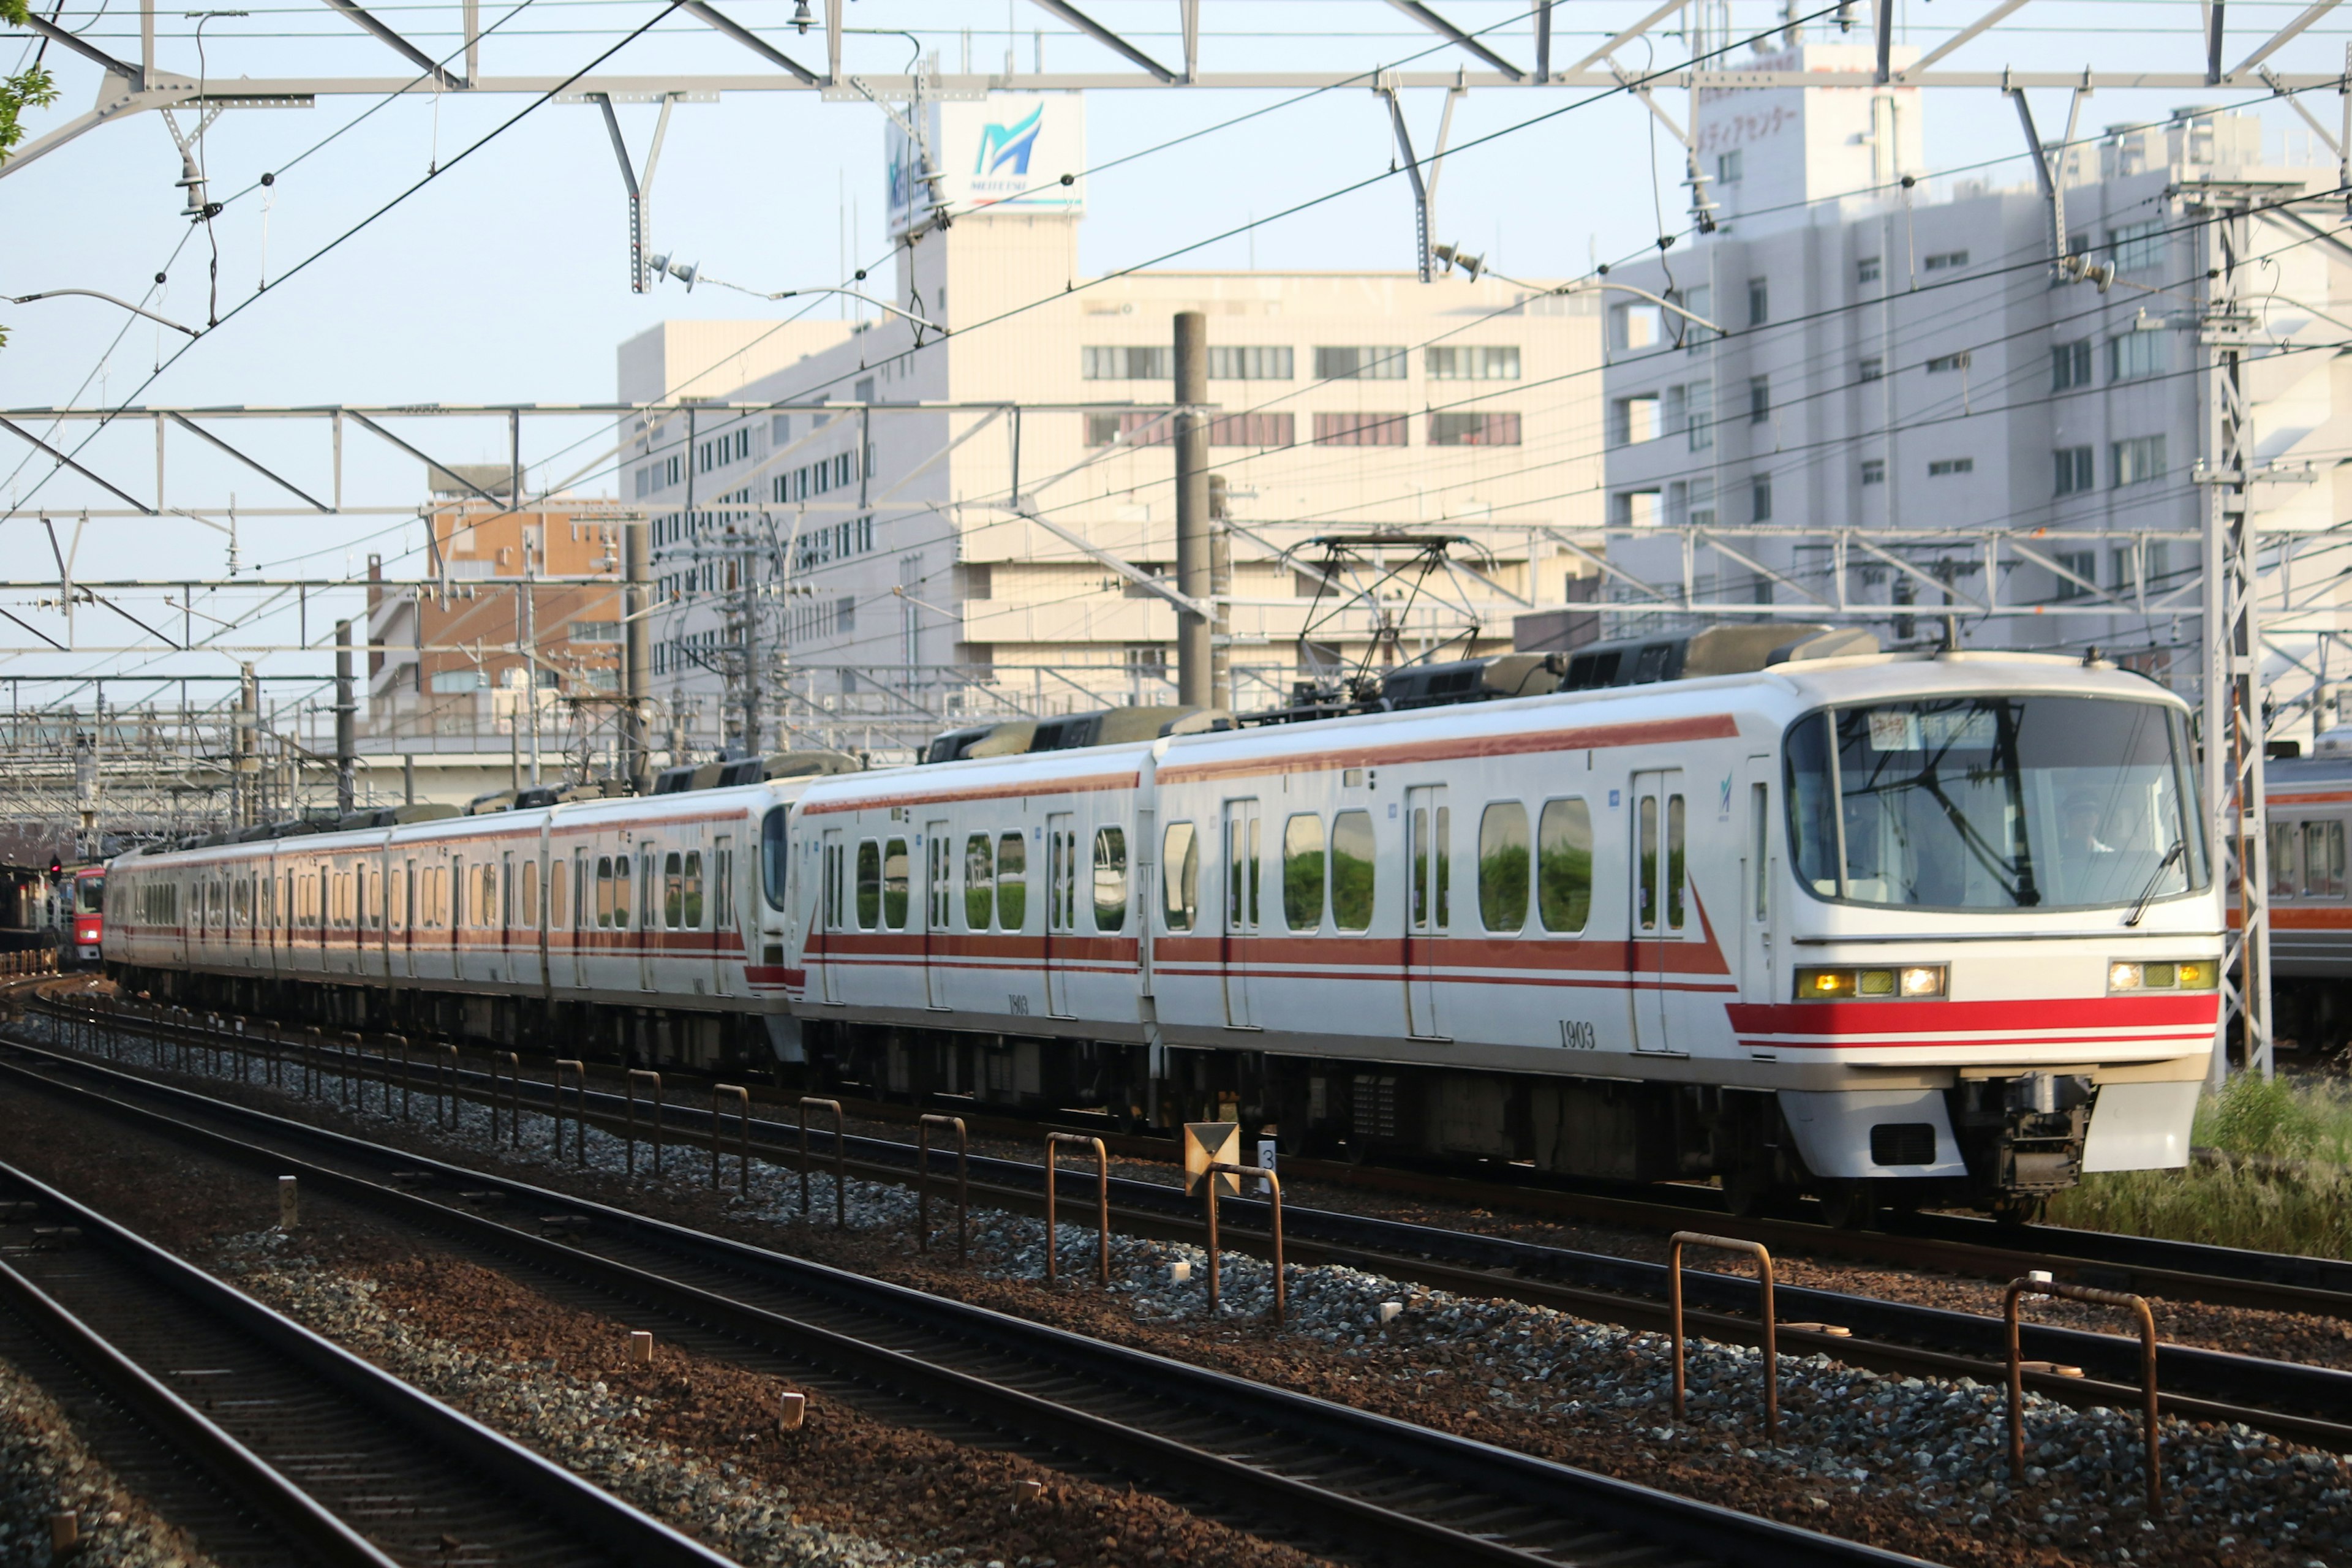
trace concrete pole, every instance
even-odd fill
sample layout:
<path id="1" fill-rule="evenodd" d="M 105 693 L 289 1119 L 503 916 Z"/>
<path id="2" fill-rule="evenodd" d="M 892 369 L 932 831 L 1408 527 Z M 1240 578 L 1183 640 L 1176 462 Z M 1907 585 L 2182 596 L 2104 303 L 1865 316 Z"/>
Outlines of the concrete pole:
<path id="1" fill-rule="evenodd" d="M 1213 595 L 1212 532 L 1208 489 L 1208 420 L 1197 412 L 1181 412 L 1175 416 L 1175 442 L 1178 590 L 1196 601 L 1207 601 Z M 1213 704 L 1211 625 L 1204 616 L 1179 610 L 1177 642 L 1180 704 L 1206 708 Z M 1207 347 L 1205 314 L 1184 310 L 1174 317 L 1174 402 L 1192 409 L 1207 401 Z"/>
<path id="2" fill-rule="evenodd" d="M 257 753 L 259 716 L 259 690 L 255 668 L 252 663 L 241 663 L 238 704 L 232 715 L 232 774 L 234 826 L 250 826 L 260 819 L 261 761 Z"/>
<path id="3" fill-rule="evenodd" d="M 635 521 L 621 523 L 625 573 L 623 608 L 625 632 L 624 645 L 623 768 L 637 793 L 649 793 L 651 785 L 647 727 L 650 669 L 650 630 L 645 613 L 649 606 L 650 561 L 649 523 Z"/>
<path id="4" fill-rule="evenodd" d="M 355 809 L 355 703 L 352 631 L 352 623 L 346 619 L 336 622 L 335 690 L 335 745 L 336 796 L 339 812 L 348 814 Z"/>
<path id="5" fill-rule="evenodd" d="M 1230 515 L 1225 476 L 1210 474 L 1207 480 L 1210 519 L 1211 592 L 1215 601 L 1212 616 L 1210 705 L 1230 710 L 1235 707 L 1231 667 L 1232 659 L 1232 571 L 1231 533 L 1223 523 Z"/>

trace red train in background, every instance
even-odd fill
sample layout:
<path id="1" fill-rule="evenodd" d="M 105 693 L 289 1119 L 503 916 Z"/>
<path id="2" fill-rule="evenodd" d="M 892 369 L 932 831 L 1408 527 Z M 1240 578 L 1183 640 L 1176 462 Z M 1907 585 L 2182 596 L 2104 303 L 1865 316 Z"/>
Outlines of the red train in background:
<path id="1" fill-rule="evenodd" d="M 64 959 L 68 965 L 95 967 L 100 963 L 104 931 L 104 904 L 108 868 L 102 865 L 81 868 L 71 872 L 59 890 L 65 906 L 64 918 L 68 927 Z"/>

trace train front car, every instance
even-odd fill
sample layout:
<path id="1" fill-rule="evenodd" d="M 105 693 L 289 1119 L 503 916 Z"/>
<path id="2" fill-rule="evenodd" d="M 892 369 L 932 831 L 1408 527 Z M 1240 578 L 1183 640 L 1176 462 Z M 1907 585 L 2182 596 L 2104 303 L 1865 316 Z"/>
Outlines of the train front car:
<path id="1" fill-rule="evenodd" d="M 1802 709 L 1781 736 L 1780 806 L 1761 905 L 1743 910 L 1771 954 L 1728 1012 L 1736 1058 L 1778 1078 L 1774 1118 L 1751 1104 L 1719 1128 L 1719 1164 L 1735 1208 L 1801 1181 L 1849 1215 L 1876 1201 L 1958 1200 L 2022 1217 L 2087 1172 L 2181 1166 L 2215 1034 L 2222 915 L 2200 816 L 2186 707 L 2147 681 L 2112 668 L 2014 656 L 1963 655 L 1846 663 L 1781 677 Z"/>
<path id="2" fill-rule="evenodd" d="M 108 868 L 100 866 L 82 868 L 72 874 L 70 885 L 70 951 L 72 962 L 79 967 L 95 966 L 100 963 L 104 935 L 104 909 Z"/>

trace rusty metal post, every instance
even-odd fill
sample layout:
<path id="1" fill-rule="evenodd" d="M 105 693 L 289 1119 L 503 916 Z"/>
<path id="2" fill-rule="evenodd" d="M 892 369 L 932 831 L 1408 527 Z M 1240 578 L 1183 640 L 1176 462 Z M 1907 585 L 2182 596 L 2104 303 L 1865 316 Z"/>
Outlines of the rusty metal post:
<path id="1" fill-rule="evenodd" d="M 2023 1484 L 2022 1363 L 2021 1353 L 2021 1297 L 2026 1293 L 2060 1297 L 2088 1303 L 2132 1310 L 2138 1319 L 2142 1340 L 2143 1409 L 2147 1505 L 2151 1517 L 2162 1512 L 2157 1339 L 2152 1310 L 2144 1297 L 2048 1279 L 2019 1279 L 2009 1283 L 2004 1294 L 2008 1381 L 2008 1419 L 2011 1468 L 2013 1484 Z"/>
<path id="2" fill-rule="evenodd" d="M 1055 1131 L 1047 1133 L 1045 1158 L 1046 1222 L 1046 1278 L 1049 1285 L 1055 1280 L 1057 1244 L 1055 1215 L 1057 1182 L 1055 1153 L 1058 1145 L 1066 1144 L 1090 1148 L 1096 1160 L 1097 1182 L 1098 1282 L 1107 1289 L 1109 1283 L 1109 1245 L 1108 1178 L 1107 1152 L 1101 1138 L 1081 1134 Z"/>
<path id="3" fill-rule="evenodd" d="M 402 1107 L 401 1115 L 404 1121 L 411 1120 L 413 1108 L 413 1086 L 410 1045 L 406 1035 L 390 1037 L 399 1048 L 400 1058 L 400 1079 L 402 1096 Z M 387 1100 L 387 1114 L 389 1114 L 389 1104 Z"/>
<path id="4" fill-rule="evenodd" d="M 345 1031 L 338 1035 L 340 1053 L 349 1065 L 345 1072 L 345 1104 L 362 1113 L 365 1111 L 364 1079 L 362 1075 L 364 1065 L 363 1041 L 358 1032 Z"/>
<path id="5" fill-rule="evenodd" d="M 1683 1249 L 1686 1245 L 1749 1255 L 1758 1259 L 1761 1296 L 1762 1347 L 1765 1363 L 1765 1409 L 1768 1443 L 1778 1446 L 1777 1373 L 1777 1321 L 1774 1311 L 1772 1263 L 1768 1249 L 1755 1242 L 1692 1232 L 1675 1232 L 1670 1239 L 1668 1266 L 1673 1368 L 1673 1415 L 1679 1420 L 1684 1416 L 1685 1389 L 1684 1315 L 1681 1279 Z"/>
<path id="6" fill-rule="evenodd" d="M 436 1079 L 445 1085 L 440 1101 L 442 1115 L 440 1125 L 453 1129 L 461 1125 L 461 1106 L 459 1099 L 460 1052 L 458 1046 L 451 1042 L 445 1042 L 436 1048 Z"/>
<path id="7" fill-rule="evenodd" d="M 740 1166 L 739 1194 L 748 1198 L 749 1173 L 752 1149 L 752 1114 L 751 1099 L 747 1086 L 714 1085 L 712 1095 L 711 1152 L 711 1188 L 715 1193 L 720 1185 L 720 1141 L 722 1097 L 734 1096 L 738 1101 L 740 1132 Z"/>
<path id="8" fill-rule="evenodd" d="M 1281 1186 L 1276 1172 L 1258 1166 L 1213 1162 L 1207 1168 L 1212 1251 L 1210 1279 L 1211 1310 L 1214 1311 L 1218 1283 L 1218 1272 L 1213 1250 L 1216 1228 L 1217 1202 L 1215 1176 L 1221 1173 L 1260 1179 L 1266 1184 L 1270 1195 L 1271 1252 L 1275 1286 L 1274 1319 L 1278 1325 L 1286 1320 L 1286 1286 L 1284 1269 Z M 1108 1181 L 1106 1165 L 1104 1174 L 1104 1256 L 1108 1259 Z M 1104 1283 L 1108 1284 L 1107 1266 Z"/>
<path id="9" fill-rule="evenodd" d="M 830 1109 L 835 1120 L 837 1228 L 845 1230 L 845 1121 L 840 1103 L 833 1100 L 804 1097 L 798 1102 L 801 1148 L 801 1209 L 803 1215 L 809 1212 L 808 1173 L 809 1169 L 808 1113 L 812 1107 Z"/>
<path id="10" fill-rule="evenodd" d="M 579 1060 L 559 1058 L 554 1064 L 551 1089 L 551 1115 L 553 1137 L 552 1157 L 560 1163 L 562 1148 L 562 1106 L 561 1093 L 566 1068 L 574 1075 L 576 1089 L 574 1123 L 577 1163 L 585 1167 L 584 1126 L 587 1090 L 584 1063 Z"/>
<path id="11" fill-rule="evenodd" d="M 927 1253 L 929 1244 L 928 1203 L 930 1181 L 929 1131 L 933 1125 L 952 1128 L 957 1139 L 957 1204 L 960 1265 L 968 1261 L 968 1137 L 963 1119 L 942 1114 L 924 1114 L 919 1118 L 919 1169 L 918 1175 L 919 1249 Z"/>
<path id="12" fill-rule="evenodd" d="M 309 1099 L 316 1098 L 320 1066 L 319 1058 L 323 1047 L 323 1036 L 321 1031 L 313 1026 L 301 1030 L 303 1037 L 299 1043 L 304 1067 L 304 1098 Z"/>
<path id="13" fill-rule="evenodd" d="M 520 1066 L 519 1053 L 510 1051 L 504 1054 L 508 1068 L 508 1110 L 510 1148 L 520 1149 Z M 495 1121 L 492 1133 L 495 1140 Z M 492 1063 L 495 1074 L 495 1057 Z"/>
<path id="14" fill-rule="evenodd" d="M 660 1142 L 658 1134 L 661 1096 L 661 1079 L 658 1072 L 648 1069 L 627 1069 L 625 1086 L 626 1102 L 625 1120 L 627 1147 L 625 1166 L 628 1176 L 634 1177 L 637 1096 L 637 1086 L 642 1081 L 650 1081 L 656 1131 L 654 1167 L 656 1177 L 661 1173 Z"/>

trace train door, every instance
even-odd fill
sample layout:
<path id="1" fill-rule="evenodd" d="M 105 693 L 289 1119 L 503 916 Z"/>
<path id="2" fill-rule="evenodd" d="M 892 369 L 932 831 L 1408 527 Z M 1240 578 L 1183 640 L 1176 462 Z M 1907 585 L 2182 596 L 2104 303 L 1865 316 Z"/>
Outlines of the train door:
<path id="1" fill-rule="evenodd" d="M 834 943 L 835 934 L 844 928 L 845 851 L 841 828 L 827 828 L 822 834 L 819 896 L 815 920 L 816 940 L 814 943 L 822 982 L 822 1000 L 828 1004 L 839 1004 L 841 997 Z"/>
<path id="2" fill-rule="evenodd" d="M 1404 954 L 1409 1034 L 1422 1038 L 1443 1037 L 1437 1004 L 1438 952 L 1450 929 L 1451 819 L 1444 785 L 1408 787 L 1405 811 L 1407 891 Z"/>
<path id="3" fill-rule="evenodd" d="M 658 845 L 641 845 L 638 854 L 637 911 L 635 925 L 638 989 L 647 992 L 656 990 L 665 910 L 660 873 L 664 868 Z"/>
<path id="4" fill-rule="evenodd" d="M 1771 930 L 1771 893 L 1775 863 L 1772 853 L 1772 805 L 1774 770 L 1769 755 L 1747 758 L 1743 780 L 1744 796 L 1738 824 L 1745 846 L 1741 865 L 1741 887 L 1737 905 L 1743 934 L 1740 942 L 1741 993 L 1747 1003 L 1767 1005 L 1779 1001 Z"/>
<path id="5" fill-rule="evenodd" d="M 949 820 L 934 820 L 925 824 L 925 898 L 923 929 L 927 1006 L 936 1010 L 948 1009 L 950 976 L 947 966 L 951 930 L 953 833 Z"/>
<path id="6" fill-rule="evenodd" d="M 1632 789 L 1634 837 L 1630 899 L 1632 1025 L 1637 1051 L 1667 1052 L 1675 1049 L 1668 1030 L 1667 985 L 1677 972 L 1675 951 L 1695 926 L 1686 884 L 1687 810 L 1680 769 L 1634 773 Z"/>
<path id="7" fill-rule="evenodd" d="M 706 941 L 710 953 L 712 994 L 724 997 L 733 993 L 732 980 L 743 961 L 732 945 L 740 931 L 734 878 L 734 836 L 716 835 L 699 881 L 689 878 L 689 895 L 699 889 L 702 910 L 697 923 L 707 927 Z M 695 861 L 689 855 L 689 872 Z"/>
<path id="8" fill-rule="evenodd" d="M 1075 955 L 1076 934 L 1076 837 L 1074 813 L 1052 813 L 1046 818 L 1046 883 L 1047 903 L 1045 944 L 1045 963 L 1047 1014 L 1054 1016 L 1071 1016 L 1075 1014 L 1068 990 L 1069 976 L 1065 968 Z"/>
<path id="9" fill-rule="evenodd" d="M 1250 973 L 1260 923 L 1260 857 L 1261 838 L 1259 801 L 1253 799 L 1225 801 L 1223 810 L 1224 917 L 1221 942 L 1227 1026 L 1255 1029 L 1252 1003 Z"/>

